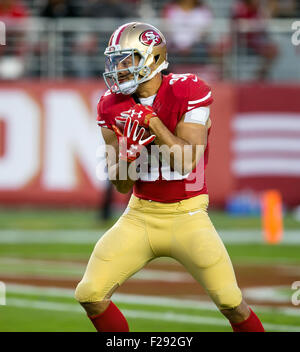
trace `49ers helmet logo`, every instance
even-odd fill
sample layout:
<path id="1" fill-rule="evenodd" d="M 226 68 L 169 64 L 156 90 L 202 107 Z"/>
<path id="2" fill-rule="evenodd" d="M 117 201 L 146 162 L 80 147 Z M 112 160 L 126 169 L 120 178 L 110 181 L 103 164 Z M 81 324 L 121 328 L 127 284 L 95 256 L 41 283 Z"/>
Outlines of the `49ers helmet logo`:
<path id="1" fill-rule="evenodd" d="M 152 30 L 147 30 L 142 33 L 141 32 L 140 38 L 139 38 L 142 43 L 143 44 L 148 46 L 153 42 L 151 41 L 155 40 L 155 42 L 154 46 L 158 45 L 162 42 L 162 38 L 160 36 L 156 31 Z"/>

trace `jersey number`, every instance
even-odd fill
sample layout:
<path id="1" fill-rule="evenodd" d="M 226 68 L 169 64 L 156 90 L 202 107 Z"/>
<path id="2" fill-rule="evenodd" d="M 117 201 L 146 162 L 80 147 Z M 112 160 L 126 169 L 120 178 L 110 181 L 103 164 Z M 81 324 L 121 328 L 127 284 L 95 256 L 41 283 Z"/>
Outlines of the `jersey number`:
<path id="1" fill-rule="evenodd" d="M 186 74 L 173 74 L 171 80 L 169 82 L 170 85 L 172 85 L 178 81 L 182 82 L 188 79 L 188 77 L 192 76 L 192 74 L 188 74 L 190 73 Z"/>
<path id="2" fill-rule="evenodd" d="M 139 176 L 140 180 L 152 182 L 158 180 L 161 172 L 162 178 L 163 179 L 167 181 L 178 180 L 186 179 L 189 175 L 189 174 L 185 175 L 181 175 L 178 171 L 172 171 L 169 164 L 163 163 L 161 164 L 163 165 L 149 165 L 149 169 L 148 172 L 140 172 Z"/>

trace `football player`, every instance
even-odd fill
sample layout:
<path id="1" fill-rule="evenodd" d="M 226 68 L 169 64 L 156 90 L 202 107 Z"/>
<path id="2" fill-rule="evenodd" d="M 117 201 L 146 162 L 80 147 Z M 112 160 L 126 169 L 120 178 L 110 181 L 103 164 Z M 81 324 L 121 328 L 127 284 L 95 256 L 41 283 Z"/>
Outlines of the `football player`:
<path id="1" fill-rule="evenodd" d="M 242 298 L 228 254 L 207 213 L 208 197 L 204 171 L 208 161 L 208 137 L 211 126 L 210 107 L 213 101 L 211 89 L 194 74 L 175 74 L 163 75 L 161 71 L 167 68 L 166 40 L 158 29 L 149 24 L 135 22 L 122 25 L 112 34 L 105 52 L 106 64 L 104 79 L 109 89 L 101 98 L 98 105 L 98 122 L 107 146 L 117 152 L 117 159 L 107 152 L 108 173 L 111 181 L 119 192 L 126 193 L 134 189 L 126 210 L 113 227 L 107 231 L 96 244 L 83 277 L 76 289 L 75 296 L 86 312 L 98 332 L 127 332 L 129 328 L 126 318 L 111 300 L 112 294 L 122 283 L 156 257 L 169 256 L 181 263 L 204 288 L 219 309 L 229 321 L 234 331 L 262 332 L 264 329 L 259 319 Z M 161 148 L 161 156 L 147 159 L 147 169 L 140 160 L 144 149 Z M 124 170 L 128 172 L 127 177 L 120 177 Z M 185 153 L 186 148 L 192 152 Z"/>

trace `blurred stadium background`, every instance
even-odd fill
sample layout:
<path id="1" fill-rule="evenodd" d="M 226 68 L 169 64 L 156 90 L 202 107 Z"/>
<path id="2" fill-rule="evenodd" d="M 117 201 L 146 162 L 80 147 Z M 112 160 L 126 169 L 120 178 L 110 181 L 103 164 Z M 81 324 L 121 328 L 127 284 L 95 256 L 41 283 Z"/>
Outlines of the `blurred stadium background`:
<path id="1" fill-rule="evenodd" d="M 119 195 L 107 183 L 102 150 L 103 141 L 96 123 L 96 104 L 105 87 L 101 76 L 104 66 L 104 49 L 111 33 L 121 24 L 135 20 L 152 23 L 163 31 L 169 44 L 169 72 L 197 74 L 212 86 L 215 99 L 213 106 L 210 161 L 207 172 L 207 180 L 210 193 L 210 215 L 231 256 L 238 279 L 246 299 L 256 310 L 268 331 L 300 331 L 299 311 L 300 295 L 300 60 L 300 0 L 208 0 L 204 1 L 114 0 L 0 0 L 0 21 L 5 24 L 5 45 L 0 45 L 0 311 L 0 331 L 94 331 L 83 311 L 73 298 L 73 291 L 83 272 L 96 240 L 114 223 L 125 207 L 129 195 Z M 121 287 L 115 295 L 115 300 L 128 317 L 132 331 L 230 331 L 229 325 L 208 299 L 205 293 L 179 265 L 170 259 L 162 258 L 151 263 Z M 282 199 L 283 235 L 276 244 L 269 244 L 264 237 L 262 215 L 262 196 L 269 190 L 276 190 Z"/>

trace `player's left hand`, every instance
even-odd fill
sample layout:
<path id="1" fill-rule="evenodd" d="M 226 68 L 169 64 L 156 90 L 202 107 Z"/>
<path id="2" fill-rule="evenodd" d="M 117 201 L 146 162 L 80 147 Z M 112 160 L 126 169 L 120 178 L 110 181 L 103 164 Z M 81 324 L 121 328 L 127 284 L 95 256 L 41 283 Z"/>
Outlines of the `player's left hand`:
<path id="1" fill-rule="evenodd" d="M 139 129 L 139 125 L 138 121 L 134 121 L 129 117 L 126 118 L 123 134 L 121 131 L 116 125 L 111 125 L 118 139 L 119 145 L 119 159 L 129 162 L 131 162 L 138 158 L 143 147 L 151 143 L 156 137 L 155 135 L 151 135 L 144 139 L 142 139 L 146 130 L 143 127 Z"/>
<path id="2" fill-rule="evenodd" d="M 142 126 L 149 129 L 149 125 L 151 118 L 155 117 L 159 117 L 158 116 L 155 112 L 151 106 L 145 106 L 141 104 L 137 104 L 127 111 L 126 110 L 126 114 L 130 117 L 132 121 L 138 121 L 140 126 Z M 115 118 L 118 122 L 125 123 L 127 117 L 123 117 L 119 116 Z"/>

